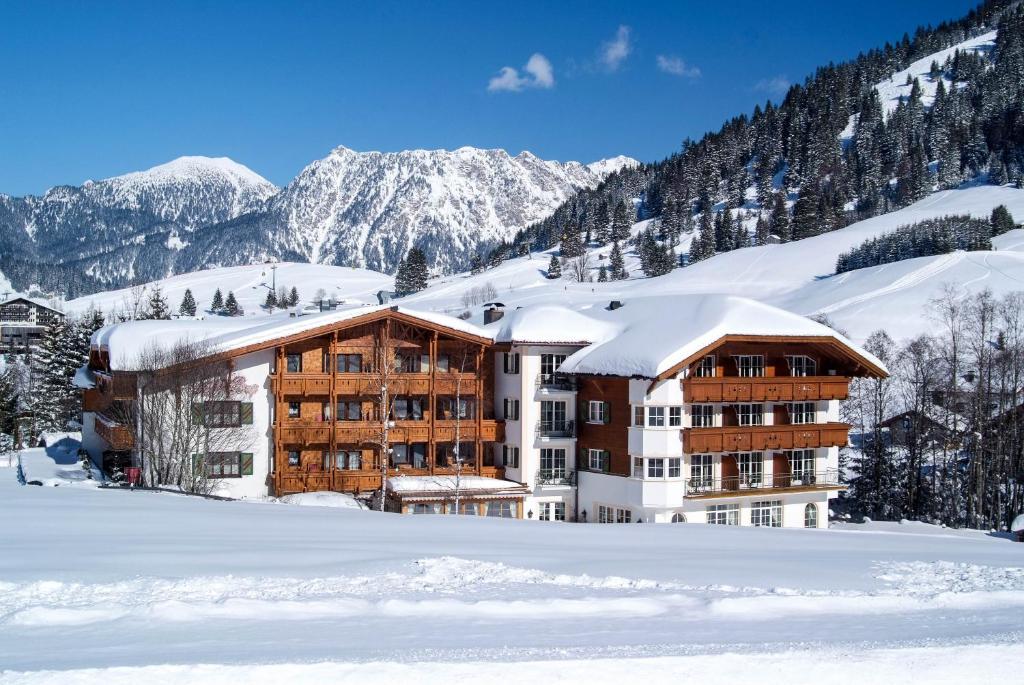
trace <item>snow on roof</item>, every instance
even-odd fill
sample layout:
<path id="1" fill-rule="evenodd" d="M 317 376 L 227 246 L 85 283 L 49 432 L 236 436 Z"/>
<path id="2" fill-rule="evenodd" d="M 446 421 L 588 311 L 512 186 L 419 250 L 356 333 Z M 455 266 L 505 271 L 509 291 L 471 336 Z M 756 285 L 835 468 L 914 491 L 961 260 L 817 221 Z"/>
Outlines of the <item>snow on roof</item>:
<path id="1" fill-rule="evenodd" d="M 87 365 L 83 365 L 76 370 L 72 381 L 72 385 L 77 388 L 84 389 L 92 389 L 96 387 L 96 380 L 94 375 Z"/>
<path id="2" fill-rule="evenodd" d="M 617 327 L 613 324 L 598 320 L 585 314 L 579 310 L 559 305 L 535 305 L 514 310 L 507 313 L 502 319 L 487 326 L 495 332 L 494 337 L 497 342 L 516 343 L 590 343 L 603 340 L 615 334 Z"/>
<path id="3" fill-rule="evenodd" d="M 23 301 L 55 312 L 64 313 L 57 309 L 48 302 L 39 298 L 17 295 L 1 302 L 0 305 L 4 305 L 20 301 Z"/>
<path id="4" fill-rule="evenodd" d="M 388 478 L 387 485 L 389 490 L 398 494 L 413 494 L 425 497 L 442 497 L 454 495 L 456 487 L 456 480 L 454 475 L 436 475 L 434 476 L 401 476 Z M 509 494 L 521 495 L 527 491 L 524 485 L 511 481 L 479 476 L 468 475 L 459 477 L 459 494 L 488 494 L 492 495 Z"/>
<path id="5" fill-rule="evenodd" d="M 390 309 L 436 325 L 485 338 L 492 338 L 489 332 L 475 325 L 447 315 L 384 305 L 372 306 L 355 305 L 324 312 L 301 316 L 292 316 L 286 312 L 264 317 L 212 317 L 204 319 L 150 320 L 124 322 L 106 326 L 93 333 L 91 346 L 108 349 L 111 370 L 135 370 L 140 357 L 147 351 L 156 348 L 166 348 L 182 342 L 206 344 L 212 354 L 263 343 L 301 333 L 310 329 L 340 323 L 360 316 Z"/>
<path id="6" fill-rule="evenodd" d="M 808 318 L 743 297 L 716 295 L 686 295 L 633 299 L 617 310 L 593 310 L 593 315 L 618 326 L 618 332 L 602 341 L 577 351 L 562 363 L 560 370 L 564 372 L 653 378 L 727 335 L 784 336 L 815 336 L 835 339 L 882 370 L 886 369 L 880 361 L 833 330 Z"/>

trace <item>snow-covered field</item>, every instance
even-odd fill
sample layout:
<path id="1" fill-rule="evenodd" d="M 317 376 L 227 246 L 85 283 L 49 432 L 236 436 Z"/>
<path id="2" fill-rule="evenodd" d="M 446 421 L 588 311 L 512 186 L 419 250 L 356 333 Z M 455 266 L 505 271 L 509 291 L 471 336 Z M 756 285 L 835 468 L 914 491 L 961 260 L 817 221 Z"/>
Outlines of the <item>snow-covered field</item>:
<path id="1" fill-rule="evenodd" d="M 1024 547 L 1000 536 L 914 524 L 843 524 L 828 530 L 727 528 L 698 525 L 578 525 L 446 516 L 402 517 L 357 509 L 209 500 L 169 494 L 96 488 L 72 476 L 67 451 L 31 449 L 22 458 L 28 478 L 50 482 L 44 487 L 18 486 L 11 468 L 0 471 L 0 683 L 331 682 L 448 682 L 469 678 L 607 682 L 819 682 L 828 677 L 857 682 L 1011 682 L 1024 649 Z"/>

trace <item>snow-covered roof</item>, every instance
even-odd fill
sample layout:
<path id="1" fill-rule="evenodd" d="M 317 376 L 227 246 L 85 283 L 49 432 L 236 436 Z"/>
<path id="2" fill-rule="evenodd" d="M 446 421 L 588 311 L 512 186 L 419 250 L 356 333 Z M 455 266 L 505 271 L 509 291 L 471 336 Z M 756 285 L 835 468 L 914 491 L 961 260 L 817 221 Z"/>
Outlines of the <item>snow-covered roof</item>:
<path id="1" fill-rule="evenodd" d="M 294 317 L 287 313 L 261 317 L 211 317 L 203 319 L 159 320 L 130 321 L 106 326 L 93 333 L 91 346 L 108 349 L 111 368 L 115 370 L 135 370 L 139 359 L 146 351 L 155 348 L 166 348 L 179 343 L 201 343 L 208 346 L 210 353 L 219 353 L 256 345 L 299 334 L 312 329 L 342 323 L 351 319 L 381 311 L 390 310 L 416 318 L 428 323 L 476 336 L 489 339 L 493 336 L 485 329 L 457 318 L 433 312 L 424 312 L 389 305 L 367 306 L 354 305 L 320 313 Z"/>
<path id="2" fill-rule="evenodd" d="M 48 310 L 63 314 L 64 313 L 52 306 L 47 301 L 37 298 L 19 295 L 0 302 L 0 305 L 4 305 L 20 301 L 26 302 Z"/>
<path id="3" fill-rule="evenodd" d="M 437 498 L 453 496 L 456 490 L 456 479 L 454 475 L 435 475 L 433 476 L 401 476 L 388 478 L 387 484 L 388 490 L 401 496 L 411 496 L 423 498 Z M 466 496 L 482 496 L 521 495 L 527 493 L 527 487 L 512 481 L 472 475 L 460 476 L 458 485 L 460 494 Z"/>
<path id="4" fill-rule="evenodd" d="M 507 343 L 584 344 L 603 340 L 616 333 L 617 328 L 614 324 L 596 319 L 579 310 L 559 305 L 537 305 L 517 309 L 506 313 L 504 317 L 488 326 L 493 331 L 496 342 Z"/>
<path id="5" fill-rule="evenodd" d="M 822 337 L 836 340 L 881 370 L 886 369 L 882 362 L 828 327 L 800 315 L 743 297 L 715 294 L 638 298 L 615 310 L 593 309 L 589 314 L 615 327 L 615 333 L 576 352 L 565 360 L 559 369 L 564 372 L 654 378 L 727 335 L 803 337 Z"/>

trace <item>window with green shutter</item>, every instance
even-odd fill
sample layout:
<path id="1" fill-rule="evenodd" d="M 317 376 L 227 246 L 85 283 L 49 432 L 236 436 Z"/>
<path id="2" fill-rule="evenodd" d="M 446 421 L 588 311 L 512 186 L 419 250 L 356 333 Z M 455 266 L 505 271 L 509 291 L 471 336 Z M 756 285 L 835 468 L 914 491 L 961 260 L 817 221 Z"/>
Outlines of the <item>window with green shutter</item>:
<path id="1" fill-rule="evenodd" d="M 241 465 L 241 476 L 253 475 L 253 465 L 254 457 L 253 453 L 241 453 L 240 457 Z"/>
<path id="2" fill-rule="evenodd" d="M 240 402 L 240 409 L 241 425 L 253 425 L 253 403 L 249 402 Z"/>

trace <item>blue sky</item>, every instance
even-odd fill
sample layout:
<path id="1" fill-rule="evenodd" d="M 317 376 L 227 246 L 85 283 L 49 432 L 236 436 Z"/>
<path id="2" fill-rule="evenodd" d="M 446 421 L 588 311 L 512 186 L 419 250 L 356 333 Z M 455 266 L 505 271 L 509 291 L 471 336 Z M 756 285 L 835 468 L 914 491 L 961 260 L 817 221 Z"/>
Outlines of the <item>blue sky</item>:
<path id="1" fill-rule="evenodd" d="M 411 148 L 501 147 L 515 153 L 526 148 L 544 158 L 590 161 L 620 153 L 652 161 L 676 151 L 684 137 L 696 137 L 768 98 L 779 98 L 787 83 L 801 80 L 818 65 L 849 58 L 923 25 L 961 16 L 976 3 L 964 0 L 860 0 L 856 2 L 507 2 L 503 3 L 409 2 L 178 2 L 94 3 L 0 2 L 0 192 L 19 195 L 141 169 L 187 154 L 232 157 L 278 184 L 285 184 L 305 165 L 340 144 L 358 150 L 397 150 Z"/>

